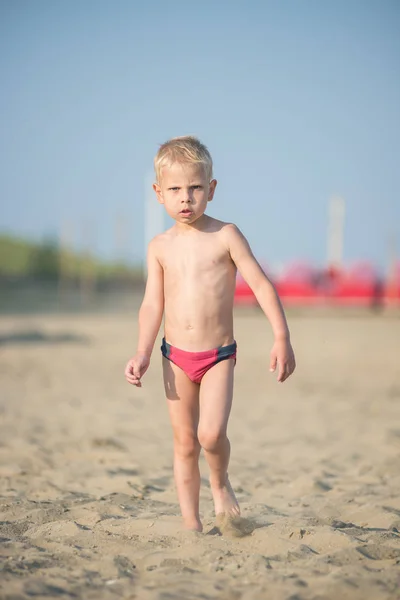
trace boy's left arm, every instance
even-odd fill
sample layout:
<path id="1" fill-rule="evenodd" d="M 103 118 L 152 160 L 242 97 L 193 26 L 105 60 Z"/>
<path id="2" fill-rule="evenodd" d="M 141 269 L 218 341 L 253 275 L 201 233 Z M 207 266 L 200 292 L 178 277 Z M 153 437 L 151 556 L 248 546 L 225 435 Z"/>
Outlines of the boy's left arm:
<path id="1" fill-rule="evenodd" d="M 296 366 L 294 354 L 290 341 L 290 334 L 283 308 L 273 285 L 263 271 L 253 254 L 247 240 L 235 225 L 229 224 L 224 229 L 226 233 L 230 254 L 240 273 L 252 290 L 264 313 L 270 322 L 274 335 L 275 341 L 271 353 L 270 370 L 274 372 L 278 363 L 278 381 L 283 382 L 292 374 Z"/>

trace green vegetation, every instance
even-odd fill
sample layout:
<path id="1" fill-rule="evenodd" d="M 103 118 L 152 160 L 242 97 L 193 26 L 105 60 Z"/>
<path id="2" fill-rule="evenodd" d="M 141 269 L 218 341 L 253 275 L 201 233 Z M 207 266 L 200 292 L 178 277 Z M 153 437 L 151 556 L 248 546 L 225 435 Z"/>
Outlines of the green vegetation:
<path id="1" fill-rule="evenodd" d="M 98 281 L 108 280 L 137 281 L 142 279 L 141 268 L 119 262 L 104 262 L 86 254 L 81 254 L 60 248 L 59 244 L 55 240 L 49 239 L 39 243 L 29 241 L 10 235 L 0 234 L 0 278 L 28 278 L 46 280 L 57 280 L 61 277 L 76 280 L 86 278 Z"/>

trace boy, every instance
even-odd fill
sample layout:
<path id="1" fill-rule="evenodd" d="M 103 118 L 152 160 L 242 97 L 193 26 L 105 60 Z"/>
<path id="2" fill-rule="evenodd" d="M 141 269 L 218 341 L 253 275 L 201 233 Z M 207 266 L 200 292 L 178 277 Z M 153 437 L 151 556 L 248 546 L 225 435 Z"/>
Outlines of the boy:
<path id="1" fill-rule="evenodd" d="M 175 221 L 175 226 L 151 240 L 148 250 L 148 276 L 145 294 L 139 313 L 139 337 L 136 355 L 126 364 L 125 375 L 128 382 L 139 387 L 150 362 L 150 356 L 165 312 L 165 320 L 162 347 L 164 384 L 174 439 L 174 473 L 179 501 L 185 528 L 202 531 L 199 510 L 200 477 L 198 459 L 202 447 L 210 469 L 210 482 L 216 515 L 237 516 L 240 510 L 228 478 L 230 444 L 227 435 L 227 426 L 232 402 L 234 366 L 236 361 L 236 345 L 233 332 L 233 304 L 237 268 L 250 286 L 272 327 L 275 339 L 271 354 L 270 370 L 274 371 L 278 365 L 278 381 L 283 382 L 294 371 L 295 361 L 285 316 L 276 292 L 254 257 L 247 241 L 235 225 L 217 220 L 205 214 L 207 205 L 213 198 L 217 183 L 212 174 L 212 159 L 206 147 L 193 136 L 173 138 L 161 146 L 155 158 L 156 182 L 153 186 L 158 200 Z"/>

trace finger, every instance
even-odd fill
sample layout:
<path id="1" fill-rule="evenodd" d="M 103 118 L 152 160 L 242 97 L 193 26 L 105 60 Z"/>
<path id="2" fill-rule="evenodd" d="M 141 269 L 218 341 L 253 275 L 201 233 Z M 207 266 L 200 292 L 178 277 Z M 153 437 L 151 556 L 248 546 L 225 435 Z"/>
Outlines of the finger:
<path id="1" fill-rule="evenodd" d="M 276 369 L 277 362 L 277 358 L 276 355 L 271 355 L 270 366 L 270 372 L 274 372 Z"/>
<path id="2" fill-rule="evenodd" d="M 287 378 L 286 371 L 287 367 L 286 363 L 279 363 L 278 382 L 283 382 Z"/>
<path id="3" fill-rule="evenodd" d="M 132 371 L 134 376 L 138 379 L 142 378 L 141 377 L 141 375 L 140 368 L 135 364 L 133 364 L 132 367 Z"/>
<path id="4" fill-rule="evenodd" d="M 126 377 L 131 376 L 132 374 L 132 366 L 130 362 L 126 365 L 124 373 Z"/>
<path id="5" fill-rule="evenodd" d="M 286 381 L 289 378 L 293 371 L 293 366 L 289 364 L 287 364 L 285 368 L 284 377 L 283 376 L 282 382 Z"/>
<path id="6" fill-rule="evenodd" d="M 294 372 L 295 368 L 295 363 L 294 361 L 290 361 L 287 366 L 286 370 L 287 372 L 286 379 Z"/>

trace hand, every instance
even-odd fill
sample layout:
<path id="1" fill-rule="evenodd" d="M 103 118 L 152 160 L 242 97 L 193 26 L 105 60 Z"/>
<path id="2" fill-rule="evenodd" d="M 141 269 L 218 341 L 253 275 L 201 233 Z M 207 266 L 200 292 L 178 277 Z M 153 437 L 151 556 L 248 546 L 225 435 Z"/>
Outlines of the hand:
<path id="1" fill-rule="evenodd" d="M 133 358 L 129 360 L 126 366 L 125 371 L 125 377 L 128 382 L 129 383 L 138 387 L 142 387 L 141 380 L 142 376 L 144 375 L 148 368 L 150 363 L 150 357 L 144 354 L 137 353 Z"/>
<path id="2" fill-rule="evenodd" d="M 283 339 L 281 340 L 276 340 L 271 351 L 270 370 L 273 373 L 276 369 L 277 364 L 278 366 L 278 382 L 284 382 L 293 372 L 296 366 L 294 352 L 289 340 L 287 339 Z"/>

